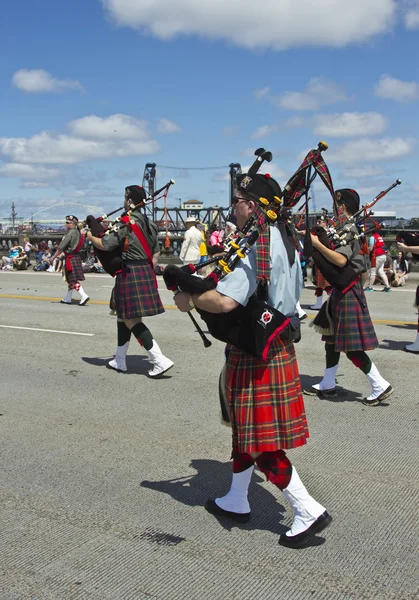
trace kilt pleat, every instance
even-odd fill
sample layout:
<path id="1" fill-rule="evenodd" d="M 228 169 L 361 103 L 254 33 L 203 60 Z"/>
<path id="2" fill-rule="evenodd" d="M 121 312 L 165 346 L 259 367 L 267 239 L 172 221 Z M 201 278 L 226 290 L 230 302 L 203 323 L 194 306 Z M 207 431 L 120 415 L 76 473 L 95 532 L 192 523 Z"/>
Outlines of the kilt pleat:
<path id="1" fill-rule="evenodd" d="M 81 257 L 75 256 L 69 259 L 72 267 L 72 271 L 65 270 L 65 278 L 68 284 L 73 284 L 85 280 L 85 278 L 83 270 Z"/>
<path id="2" fill-rule="evenodd" d="M 130 319 L 156 315 L 165 312 L 158 291 L 156 279 L 152 267 L 148 265 L 132 265 L 126 266 L 122 272 L 116 276 L 116 280 L 114 290 L 114 299 L 116 307 L 117 316 L 122 319 Z"/>
<path id="3" fill-rule="evenodd" d="M 324 289 L 330 285 L 323 275 L 318 268 L 317 270 L 316 268 L 316 287 Z"/>
<path id="4" fill-rule="evenodd" d="M 272 345 L 267 362 L 248 355 L 232 346 L 227 358 L 226 393 L 229 404 L 233 438 L 233 450 L 242 453 L 271 451 L 297 447 L 305 444 L 309 434 L 294 345 L 290 342 L 278 340 Z"/>
<path id="5" fill-rule="evenodd" d="M 322 336 L 323 341 L 334 343 L 336 352 L 363 351 L 374 350 L 379 344 L 369 312 L 367 303 L 363 289 L 359 279 L 356 284 L 347 292 L 343 295 L 334 288 L 330 298 L 330 306 L 335 332 L 333 336 Z"/>

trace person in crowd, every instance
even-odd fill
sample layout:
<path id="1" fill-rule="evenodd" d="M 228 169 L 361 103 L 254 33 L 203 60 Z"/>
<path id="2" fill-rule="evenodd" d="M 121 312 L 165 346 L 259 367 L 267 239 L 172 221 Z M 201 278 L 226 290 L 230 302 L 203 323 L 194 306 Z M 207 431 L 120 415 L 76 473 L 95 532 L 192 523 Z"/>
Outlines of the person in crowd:
<path id="1" fill-rule="evenodd" d="M 18 241 L 14 241 L 9 251 L 9 256 L 3 256 L 1 260 L 2 264 L 2 270 L 12 270 L 18 259 L 21 252 L 22 252 L 22 248 L 19 246 Z"/>
<path id="2" fill-rule="evenodd" d="M 119 229 L 102 238 L 94 237 L 90 231 L 87 234 L 88 238 L 97 249 L 111 251 L 120 248 L 124 267 L 122 271 L 116 275 L 113 298 L 117 314 L 117 347 L 114 359 L 108 363 L 108 367 L 123 373 L 127 371 L 126 358 L 132 333 L 147 353 L 152 366 L 147 375 L 152 378 L 160 377 L 175 365 L 173 361 L 163 355 L 149 328 L 143 323 L 143 317 L 151 316 L 163 313 L 164 309 L 159 294 L 154 270 L 158 262 L 160 251 L 157 226 L 141 210 L 148 195 L 141 186 L 133 185 L 125 188 L 124 208 L 129 215 Z"/>
<path id="3" fill-rule="evenodd" d="M 336 386 L 336 378 L 341 352 L 345 353 L 352 363 L 366 375 L 371 386 L 371 394 L 362 400 L 364 405 L 376 406 L 389 397 L 394 391 L 390 383 L 383 378 L 366 352 L 379 346 L 360 280 L 360 275 L 365 269 L 365 262 L 358 239 L 354 239 L 349 243 L 334 250 L 323 245 L 317 236 L 311 234 L 312 245 L 332 264 L 342 268 L 349 265 L 358 277 L 343 291 L 333 288 L 328 302 L 324 305 L 313 323 L 322 333 L 322 339 L 325 343 L 326 364 L 323 379 L 304 392 L 309 395 L 316 395 L 321 398 L 333 398 L 337 397 Z M 352 189 L 336 190 L 336 210 L 348 219 L 359 210 L 360 198 L 357 192 Z M 319 328 L 321 323 L 323 328 L 325 319 L 329 326 L 329 332 Z M 352 228 L 355 235 L 359 233 L 354 224 Z"/>
<path id="4" fill-rule="evenodd" d="M 368 248 L 370 255 L 371 265 L 369 285 L 365 289 L 366 292 L 374 292 L 373 286 L 377 275 L 384 285 L 383 291 L 390 292 L 391 290 L 387 276 L 384 270 L 384 266 L 387 255 L 387 251 L 384 240 L 377 230 L 371 236 L 369 240 Z"/>
<path id="5" fill-rule="evenodd" d="M 393 288 L 396 287 L 405 286 L 408 278 L 408 274 L 409 268 L 408 263 L 405 257 L 405 253 L 401 251 L 398 251 L 397 255 L 393 262 L 393 266 L 394 278 L 391 284 Z"/>
<path id="6" fill-rule="evenodd" d="M 200 259 L 198 264 L 205 262 L 207 260 L 208 254 L 206 240 L 206 233 L 205 224 L 200 222 L 197 222 L 197 228 L 200 232 L 201 233 L 200 254 Z"/>
<path id="7" fill-rule="evenodd" d="M 218 227 L 215 223 L 213 223 L 210 228 L 209 243 L 210 246 L 222 246 L 223 237 Z"/>
<path id="8" fill-rule="evenodd" d="M 27 266 L 29 267 L 31 264 L 30 259 L 31 255 L 31 251 L 33 247 L 33 246 L 30 242 L 30 240 L 28 236 L 25 236 L 24 239 L 24 250 L 26 254 L 27 258 Z"/>
<path id="9" fill-rule="evenodd" d="M 73 291 L 77 291 L 81 298 L 79 304 L 81 306 L 85 306 L 90 299 L 79 282 L 85 280 L 82 265 L 81 255 L 85 242 L 85 237 L 80 231 L 78 218 L 73 215 L 67 215 L 65 223 L 67 231 L 56 250 L 50 258 L 50 263 L 53 264 L 56 258 L 64 254 L 65 256 L 65 278 L 68 285 L 67 295 L 61 301 L 62 304 L 71 305 Z"/>
<path id="10" fill-rule="evenodd" d="M 310 495 L 285 451 L 306 444 L 308 431 L 303 398 L 293 341 L 276 337 L 265 360 L 256 358 L 233 346 L 227 346 L 226 379 L 226 394 L 230 411 L 232 430 L 233 475 L 230 490 L 225 496 L 208 500 L 205 507 L 209 513 L 240 523 L 247 522 L 251 517 L 248 493 L 255 463 L 271 482 L 280 489 L 293 508 L 294 518 L 291 529 L 279 537 L 279 544 L 292 548 L 299 548 L 308 544 L 311 536 L 327 527 L 332 519 L 324 507 Z M 177 293 L 173 300 L 182 312 L 190 311 L 193 306 L 214 313 L 228 313 L 241 305 L 245 307 L 258 286 L 258 281 L 268 281 L 268 303 L 288 316 L 294 316 L 296 303 L 302 287 L 302 277 L 300 263 L 292 240 L 286 229 L 286 223 L 269 227 L 269 234 L 261 236 L 241 263 L 218 283 L 217 288 L 200 294 Z M 274 196 L 281 197 L 281 191 L 275 179 L 256 174 L 251 177 L 245 173 L 237 176 L 237 188 L 233 199 L 238 226 L 242 227 L 254 213 L 261 219 L 261 212 L 256 198 L 263 197 L 272 202 Z"/>
<path id="11" fill-rule="evenodd" d="M 198 264 L 201 256 L 200 249 L 202 241 L 202 235 L 196 226 L 196 218 L 190 215 L 186 220 L 186 230 L 180 253 L 180 258 L 183 263 L 188 264 Z"/>

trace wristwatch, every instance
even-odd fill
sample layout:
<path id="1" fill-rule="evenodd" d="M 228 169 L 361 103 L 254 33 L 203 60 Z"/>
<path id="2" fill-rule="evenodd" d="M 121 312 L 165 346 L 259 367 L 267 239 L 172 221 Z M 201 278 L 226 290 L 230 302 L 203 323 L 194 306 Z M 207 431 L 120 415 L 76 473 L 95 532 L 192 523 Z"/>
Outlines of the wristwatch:
<path id="1" fill-rule="evenodd" d="M 189 295 L 188 298 L 189 305 L 191 310 L 195 308 L 195 305 L 192 295 Z"/>

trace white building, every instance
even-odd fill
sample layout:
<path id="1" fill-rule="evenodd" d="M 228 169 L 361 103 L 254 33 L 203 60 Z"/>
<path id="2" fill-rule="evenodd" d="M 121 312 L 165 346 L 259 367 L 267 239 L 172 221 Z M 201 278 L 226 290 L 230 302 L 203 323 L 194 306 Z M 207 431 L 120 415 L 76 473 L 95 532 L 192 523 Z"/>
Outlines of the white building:
<path id="1" fill-rule="evenodd" d="M 203 202 L 198 200 L 188 200 L 183 203 L 181 207 L 183 209 L 194 211 L 199 211 L 203 209 Z"/>

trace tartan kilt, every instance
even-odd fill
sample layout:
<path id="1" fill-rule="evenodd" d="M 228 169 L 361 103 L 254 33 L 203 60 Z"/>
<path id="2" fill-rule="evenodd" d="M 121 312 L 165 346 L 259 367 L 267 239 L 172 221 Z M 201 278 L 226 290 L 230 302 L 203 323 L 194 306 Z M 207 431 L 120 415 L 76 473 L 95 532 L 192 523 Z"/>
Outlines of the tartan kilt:
<path id="1" fill-rule="evenodd" d="M 114 299 L 116 307 L 117 317 L 123 319 L 130 319 L 156 315 L 165 312 L 158 291 L 157 282 L 152 267 L 148 264 L 144 265 L 129 265 L 125 266 L 123 271 L 117 275 L 114 290 Z"/>
<path id="2" fill-rule="evenodd" d="M 326 342 L 334 343 L 336 352 L 361 351 L 365 351 L 372 350 L 378 347 L 378 342 L 368 308 L 367 303 L 360 279 L 354 285 L 348 292 L 343 295 L 334 288 L 329 299 L 335 334 L 331 336 L 322 336 L 322 340 Z"/>
<path id="3" fill-rule="evenodd" d="M 64 267 L 65 275 L 65 279 L 68 284 L 74 284 L 80 281 L 84 281 L 85 278 L 82 266 L 82 261 L 80 256 L 75 256 L 69 259 L 72 267 L 72 271 L 69 271 Z M 63 266 L 65 267 L 65 261 Z"/>
<path id="4" fill-rule="evenodd" d="M 330 285 L 321 272 L 320 269 L 316 269 L 316 287 L 321 288 L 324 290 L 325 288 L 330 286 Z"/>
<path id="5" fill-rule="evenodd" d="M 309 435 L 299 374 L 293 343 L 277 339 L 272 345 L 267 361 L 255 358 L 230 345 L 227 355 L 226 372 L 226 395 L 229 405 L 233 439 L 233 452 L 243 453 L 272 451 L 297 447 L 305 444 Z"/>

